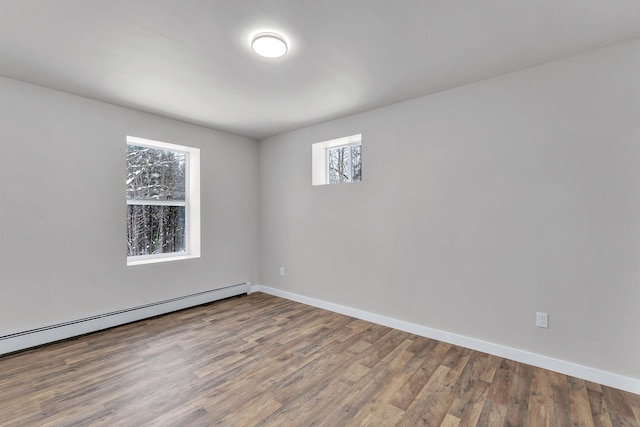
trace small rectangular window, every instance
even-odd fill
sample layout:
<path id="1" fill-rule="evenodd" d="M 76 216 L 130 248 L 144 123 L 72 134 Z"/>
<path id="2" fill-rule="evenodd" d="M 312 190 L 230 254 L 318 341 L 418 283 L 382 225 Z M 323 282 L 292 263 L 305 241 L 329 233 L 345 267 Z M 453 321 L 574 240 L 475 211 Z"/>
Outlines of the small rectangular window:
<path id="1" fill-rule="evenodd" d="M 127 138 L 127 172 L 126 187 L 127 209 L 127 259 L 129 265 L 193 257 L 199 256 L 199 150 L 194 148 L 131 137 Z"/>
<path id="2" fill-rule="evenodd" d="M 312 144 L 312 185 L 320 185 L 353 182 L 357 182 L 362 180 L 362 151 L 361 134 Z"/>
<path id="3" fill-rule="evenodd" d="M 361 145 L 347 145 L 327 148 L 328 183 L 332 184 L 344 182 L 356 182 L 361 180 Z"/>

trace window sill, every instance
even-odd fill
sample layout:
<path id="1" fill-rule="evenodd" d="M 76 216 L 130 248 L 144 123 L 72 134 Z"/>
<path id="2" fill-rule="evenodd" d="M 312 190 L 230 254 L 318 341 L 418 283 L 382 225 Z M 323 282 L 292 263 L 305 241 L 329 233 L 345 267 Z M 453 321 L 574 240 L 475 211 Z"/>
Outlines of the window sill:
<path id="1" fill-rule="evenodd" d="M 165 255 L 145 257 L 144 258 L 140 257 L 128 258 L 127 261 L 127 266 L 131 266 L 149 264 L 182 260 L 188 259 L 199 258 L 199 255 L 189 254 L 182 254 L 180 255 Z"/>

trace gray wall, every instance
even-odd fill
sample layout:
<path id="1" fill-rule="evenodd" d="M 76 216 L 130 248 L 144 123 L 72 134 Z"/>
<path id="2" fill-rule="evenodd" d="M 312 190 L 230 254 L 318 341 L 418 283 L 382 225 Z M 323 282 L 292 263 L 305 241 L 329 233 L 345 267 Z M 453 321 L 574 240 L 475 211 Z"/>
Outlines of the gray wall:
<path id="1" fill-rule="evenodd" d="M 0 78 L 0 140 L 2 148 L 2 163 L 0 173 L 0 335 L 121 309 L 257 279 L 258 197 L 257 188 L 258 150 L 256 141 L 78 97 L 6 79 Z M 127 134 L 135 136 L 201 148 L 201 196 L 202 232 L 201 259 L 126 267 L 125 140 Z"/>
<path id="2" fill-rule="evenodd" d="M 259 141 L 260 187 L 260 282 L 264 285 L 406 321 L 637 378 L 640 372 L 640 81 L 640 40 L 624 44 Z M 363 136 L 363 183 L 311 187 L 311 143 L 362 132 Z M 546 330 L 535 327 L 535 311 L 549 312 L 550 328 Z M 279 277 L 279 266 L 286 268 L 286 277 Z"/>

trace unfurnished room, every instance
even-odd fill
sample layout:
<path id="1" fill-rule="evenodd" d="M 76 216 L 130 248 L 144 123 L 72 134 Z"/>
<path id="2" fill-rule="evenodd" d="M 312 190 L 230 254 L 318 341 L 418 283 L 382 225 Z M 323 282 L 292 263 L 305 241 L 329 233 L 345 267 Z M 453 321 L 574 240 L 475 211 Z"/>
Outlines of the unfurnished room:
<path id="1" fill-rule="evenodd" d="M 640 426 L 640 2 L 633 0 L 325 0 L 0 0 L 0 236 L 0 426 L 560 426 Z"/>

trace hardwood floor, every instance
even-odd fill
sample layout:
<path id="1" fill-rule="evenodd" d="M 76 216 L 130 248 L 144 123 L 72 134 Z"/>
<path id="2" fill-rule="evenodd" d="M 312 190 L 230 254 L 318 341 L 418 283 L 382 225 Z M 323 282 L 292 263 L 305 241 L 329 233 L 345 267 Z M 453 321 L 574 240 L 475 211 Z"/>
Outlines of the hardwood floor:
<path id="1" fill-rule="evenodd" d="M 384 327 L 260 293 L 237 297 L 14 354 L 0 357 L 0 426 L 309 426 L 313 425 L 334 426 L 640 426 L 640 396 L 471 350 Z"/>

